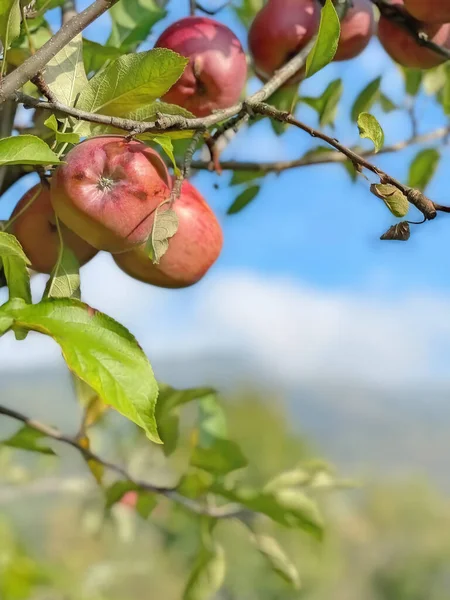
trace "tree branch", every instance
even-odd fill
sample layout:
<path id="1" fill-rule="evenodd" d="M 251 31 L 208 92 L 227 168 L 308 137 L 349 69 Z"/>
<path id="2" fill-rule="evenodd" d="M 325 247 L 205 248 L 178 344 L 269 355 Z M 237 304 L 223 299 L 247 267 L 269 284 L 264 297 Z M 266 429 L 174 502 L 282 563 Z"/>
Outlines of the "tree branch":
<path id="1" fill-rule="evenodd" d="M 120 0 L 95 0 L 90 6 L 64 24 L 58 32 L 33 55 L 29 57 L 26 61 L 2 80 L 0 84 L 0 104 L 10 97 L 28 81 L 40 71 L 42 71 L 48 62 L 67 44 L 78 34 L 83 31 L 86 27 Z"/>
<path id="2" fill-rule="evenodd" d="M 57 429 L 30 418 L 12 409 L 0 405 L 0 415 L 6 416 L 23 423 L 28 427 L 42 434 L 47 437 L 69 446 L 75 449 L 87 460 L 91 460 L 97 462 L 106 469 L 115 473 L 141 490 L 161 495 L 183 506 L 187 509 L 196 514 L 209 516 L 216 519 L 233 518 L 238 518 L 248 512 L 239 505 L 233 504 L 229 504 L 217 507 L 207 506 L 179 494 L 175 488 L 162 487 L 139 480 L 135 478 L 124 468 L 102 458 L 85 447 L 75 438 L 65 435 Z"/>
<path id="3" fill-rule="evenodd" d="M 437 215 L 437 210 L 442 210 L 441 206 L 434 203 L 418 190 L 405 185 L 368 161 L 362 156 L 340 143 L 337 139 L 333 138 L 318 130 L 295 119 L 290 113 L 279 110 L 267 104 L 257 102 L 249 104 L 248 109 L 254 113 L 268 116 L 279 121 L 291 124 L 304 131 L 313 137 L 324 141 L 347 157 L 358 169 L 365 168 L 378 176 L 382 183 L 388 183 L 394 186 L 404 194 L 410 203 L 414 205 L 424 216 L 428 220 L 434 219 Z"/>
<path id="4" fill-rule="evenodd" d="M 371 0 L 373 4 L 377 6 L 382 16 L 396 23 L 408 31 L 419 45 L 431 50 L 450 61 L 450 49 L 439 45 L 433 42 L 423 30 L 423 24 L 414 18 L 406 11 L 402 5 L 393 5 L 387 0 Z"/>
<path id="5" fill-rule="evenodd" d="M 217 165 L 220 173 L 221 170 L 246 171 L 256 171 L 263 175 L 273 172 L 278 173 L 287 170 L 316 165 L 338 163 L 342 163 L 349 159 L 347 156 L 338 151 L 331 151 L 327 153 L 319 153 L 315 155 L 307 156 L 292 160 L 268 162 L 240 161 L 229 160 L 220 162 L 213 168 L 217 171 Z M 359 155 L 366 158 L 371 156 L 397 152 L 402 150 L 412 145 L 426 143 L 444 138 L 450 134 L 450 126 L 446 126 L 422 135 L 417 135 L 410 138 L 382 148 L 378 153 L 373 149 L 365 150 L 360 152 Z M 213 170 L 212 166 L 210 161 L 204 161 L 198 160 L 192 161 L 191 168 L 198 170 Z"/>

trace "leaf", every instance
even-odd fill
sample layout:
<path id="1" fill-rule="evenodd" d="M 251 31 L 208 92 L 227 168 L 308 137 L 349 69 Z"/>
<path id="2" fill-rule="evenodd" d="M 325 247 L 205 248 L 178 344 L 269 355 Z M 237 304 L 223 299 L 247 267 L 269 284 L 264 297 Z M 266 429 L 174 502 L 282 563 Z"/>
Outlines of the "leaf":
<path id="1" fill-rule="evenodd" d="M 397 109 L 398 108 L 396 104 L 388 97 L 384 94 L 380 92 L 379 98 L 379 102 L 381 107 L 384 112 L 388 113 L 393 111 Z"/>
<path id="2" fill-rule="evenodd" d="M 85 457 L 86 462 L 90 471 L 94 477 L 98 485 L 102 485 L 105 468 L 103 464 L 93 459 Z M 78 444 L 86 450 L 90 450 L 90 440 L 86 435 L 79 437 L 78 435 L 77 438 Z"/>
<path id="3" fill-rule="evenodd" d="M 84 67 L 83 58 L 83 48 L 82 35 L 80 34 L 75 37 L 61 50 L 50 60 L 46 67 L 43 75 L 45 80 L 53 93 L 60 102 L 68 106 L 74 106 L 75 101 L 80 93 L 87 87 L 88 83 Z"/>
<path id="4" fill-rule="evenodd" d="M 280 110 L 286 112 L 293 113 L 299 99 L 298 94 L 298 85 L 286 85 L 277 90 L 268 100 L 268 103 Z M 277 135 L 281 135 L 288 128 L 288 124 L 277 120 L 271 119 L 270 122 L 274 131 Z"/>
<path id="5" fill-rule="evenodd" d="M 381 75 L 368 84 L 362 91 L 356 99 L 351 110 L 351 119 L 356 122 L 361 113 L 369 111 L 378 100 L 380 95 Z"/>
<path id="6" fill-rule="evenodd" d="M 370 139 L 373 143 L 375 147 L 375 151 L 377 152 L 383 147 L 384 143 L 384 132 L 376 118 L 372 115 L 368 113 L 361 113 L 358 117 L 357 123 L 359 131 L 360 137 Z"/>
<path id="7" fill-rule="evenodd" d="M 387 232 L 386 232 L 379 238 L 382 240 L 407 241 L 409 240 L 410 236 L 410 227 L 408 221 L 403 221 L 399 223 L 390 227 Z"/>
<path id="8" fill-rule="evenodd" d="M 264 3 L 264 0 L 242 0 L 237 7 L 232 3 L 232 7 L 242 22 L 247 30 L 257 13 L 262 7 Z"/>
<path id="9" fill-rule="evenodd" d="M 183 600 L 212 600 L 220 589 L 224 581 L 226 568 L 224 549 L 220 545 L 216 544 L 211 548 L 202 548 L 197 559 L 196 563 L 187 583 L 183 596 Z"/>
<path id="10" fill-rule="evenodd" d="M 199 445 L 205 448 L 212 446 L 217 438 L 225 439 L 228 434 L 228 430 L 224 411 L 218 400 L 217 393 L 211 393 L 201 398 L 199 402 Z"/>
<path id="11" fill-rule="evenodd" d="M 58 157 L 45 142 L 35 136 L 27 134 L 4 138 L 0 140 L 0 165 L 17 165 L 21 164 L 28 165 L 52 165 L 61 163 Z"/>
<path id="12" fill-rule="evenodd" d="M 300 100 L 307 104 L 317 111 L 319 115 L 319 122 L 322 127 L 333 124 L 336 116 L 337 108 L 343 92 L 343 84 L 341 79 L 338 79 L 331 82 L 327 87 L 322 96 L 316 98 L 308 97 L 302 97 Z"/>
<path id="13" fill-rule="evenodd" d="M 55 455 L 55 452 L 50 448 L 39 443 L 41 439 L 46 435 L 27 426 L 24 426 L 11 437 L 0 442 L 1 445 L 5 446 L 48 455 Z"/>
<path id="14" fill-rule="evenodd" d="M 410 166 L 409 172 L 408 185 L 413 188 L 417 188 L 423 191 L 434 176 L 440 160 L 440 154 L 438 150 L 430 148 L 422 150 L 416 155 Z"/>
<path id="15" fill-rule="evenodd" d="M 139 491 L 136 506 L 136 510 L 141 517 L 141 518 L 146 519 L 148 518 L 157 504 L 157 499 L 155 495 L 148 492 L 143 491 Z"/>
<path id="16" fill-rule="evenodd" d="M 238 445 L 230 440 L 217 438 L 208 447 L 204 448 L 198 446 L 194 449 L 191 457 L 190 464 L 195 467 L 219 475 L 225 475 L 231 471 L 243 468 L 247 466 L 248 462 Z"/>
<path id="17" fill-rule="evenodd" d="M 81 299 L 81 285 L 79 272 L 80 266 L 75 254 L 67 247 L 64 245 L 59 254 L 57 262 L 47 283 L 44 293 L 44 298 L 72 298 Z"/>
<path id="18" fill-rule="evenodd" d="M 310 77 L 323 68 L 332 61 L 336 53 L 340 36 L 340 22 L 334 6 L 331 0 L 326 0 L 325 4 L 322 9 L 319 30 L 315 43 L 308 56 L 306 62 L 306 77 Z"/>
<path id="19" fill-rule="evenodd" d="M 161 442 L 157 432 L 154 413 L 158 390 L 150 363 L 133 336 L 124 327 L 105 315 L 74 299 L 51 298 L 34 305 L 20 305 L 8 303 L 0 309 L 0 317 L 7 316 L 13 317 L 15 326 L 39 332 L 51 337 L 60 345 L 65 359 L 70 369 L 97 392 L 104 402 L 144 429 L 149 439 L 157 443 Z"/>
<path id="20" fill-rule="evenodd" d="M 132 491 L 138 491 L 138 486 L 130 481 L 117 481 L 105 490 L 105 510 L 108 511 L 125 496 L 126 493 Z"/>
<path id="21" fill-rule="evenodd" d="M 22 299 L 27 303 L 31 303 L 30 277 L 27 267 L 29 261 L 17 239 L 12 235 L 5 232 L 0 232 L 0 263 L 3 267 L 3 274 L 6 280 L 9 291 L 9 299 L 18 298 Z"/>
<path id="22" fill-rule="evenodd" d="M 124 52 L 117 48 L 106 45 L 106 46 L 90 40 L 83 39 L 83 60 L 86 74 L 95 73 L 98 71 L 104 66 L 106 62 L 113 60 L 121 56 Z"/>
<path id="23" fill-rule="evenodd" d="M 413 69 L 401 67 L 405 80 L 405 89 L 406 93 L 410 96 L 416 96 L 420 89 L 423 77 L 423 71 L 418 69 Z"/>
<path id="24" fill-rule="evenodd" d="M 409 211 L 409 202 L 405 195 L 396 187 L 390 184 L 372 184 L 370 187 L 372 193 L 383 200 L 393 215 L 400 218 L 405 216 Z"/>
<path id="25" fill-rule="evenodd" d="M 58 128 L 58 121 L 53 113 L 43 124 L 50 129 L 55 132 L 55 140 L 61 143 L 76 144 L 80 143 L 80 135 L 76 133 L 67 132 L 60 132 Z"/>
<path id="26" fill-rule="evenodd" d="M 153 135 L 151 141 L 158 144 L 164 151 L 171 161 L 176 175 L 179 171 L 174 154 L 174 152 L 172 140 L 169 136 L 165 135 Z"/>
<path id="27" fill-rule="evenodd" d="M 126 0 L 126 4 L 121 2 L 116 4 L 110 8 L 109 12 L 112 22 L 111 34 L 106 45 L 121 47 L 123 49 L 134 50 L 138 44 L 146 40 L 154 24 L 166 16 L 166 12 L 153 0 Z"/>
<path id="28" fill-rule="evenodd" d="M 260 179 L 263 175 L 263 173 L 259 171 L 245 171 L 234 171 L 229 185 L 240 185 L 244 183 L 247 183 L 256 179 Z"/>
<path id="29" fill-rule="evenodd" d="M 19 0 L 2 0 L 0 3 L 0 40 L 6 50 L 8 50 L 13 40 L 19 36 L 21 19 Z"/>
<path id="30" fill-rule="evenodd" d="M 264 557 L 267 561 L 270 567 L 296 590 L 300 589 L 300 577 L 297 568 L 287 556 L 279 544 L 277 540 L 269 536 L 263 535 L 252 535 L 252 540 L 258 550 Z"/>
<path id="31" fill-rule="evenodd" d="M 188 61 L 183 57 L 167 49 L 155 49 L 145 52 L 121 56 L 92 78 L 80 97 L 77 107 L 90 112 L 115 116 L 125 116 L 142 106 L 151 104 L 166 93 L 181 76 Z"/>
<path id="32" fill-rule="evenodd" d="M 210 473 L 203 471 L 196 471 L 188 473 L 182 477 L 176 490 L 182 495 L 192 499 L 201 497 L 209 490 L 213 481 L 213 477 Z"/>
<path id="33" fill-rule="evenodd" d="M 264 514 L 276 522 L 290 528 L 300 528 L 321 540 L 323 532 L 323 521 L 316 503 L 300 490 L 289 488 L 283 488 L 270 492 L 257 490 L 253 488 L 235 487 L 228 487 L 216 481 L 212 486 L 211 490 L 215 493 L 224 497 L 233 502 L 240 504 L 254 512 Z"/>
<path id="34" fill-rule="evenodd" d="M 245 208 L 249 204 L 253 201 L 258 194 L 260 190 L 259 184 L 254 186 L 250 186 L 238 195 L 227 211 L 228 215 L 236 214 Z"/>
<path id="35" fill-rule="evenodd" d="M 170 208 L 159 213 L 159 207 L 155 212 L 154 221 L 151 234 L 146 247 L 150 257 L 154 264 L 159 264 L 161 259 L 167 251 L 169 247 L 169 239 L 175 235 L 178 229 L 178 217 L 175 211 Z"/>

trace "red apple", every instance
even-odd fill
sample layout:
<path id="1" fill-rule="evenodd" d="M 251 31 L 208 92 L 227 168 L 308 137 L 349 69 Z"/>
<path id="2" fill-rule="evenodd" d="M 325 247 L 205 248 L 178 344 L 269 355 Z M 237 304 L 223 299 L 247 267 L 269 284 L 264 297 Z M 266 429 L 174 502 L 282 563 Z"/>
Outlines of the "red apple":
<path id="1" fill-rule="evenodd" d="M 280 68 L 301 50 L 313 37 L 317 33 L 320 21 L 320 4 L 315 0 L 269 0 L 256 16 L 251 25 L 248 37 L 249 48 L 252 55 L 256 73 L 264 80 L 268 79 Z M 304 69 L 291 79 L 290 83 L 298 82 L 302 78 Z"/>
<path id="2" fill-rule="evenodd" d="M 44 185 L 38 184 L 29 190 L 17 204 L 11 216 L 14 220 L 8 230 L 17 237 L 30 261 L 33 271 L 50 274 L 57 261 L 60 247 L 59 235 L 57 231 L 55 215 L 51 202 L 50 189 Z M 64 244 L 73 251 L 80 264 L 84 265 L 97 254 L 97 250 L 91 246 L 85 241 L 61 224 L 61 231 Z"/>
<path id="3" fill-rule="evenodd" d="M 183 288 L 194 284 L 202 278 L 217 259 L 222 249 L 223 237 L 221 228 L 212 210 L 197 189 L 189 181 L 184 181 L 180 197 L 175 201 L 173 208 L 177 214 L 179 222 L 178 232 L 169 240 L 169 247 L 158 265 L 154 264 L 145 251 L 145 245 L 132 251 L 114 256 L 114 260 L 123 271 L 135 279 L 160 287 L 169 288 Z"/>
<path id="4" fill-rule="evenodd" d="M 450 22 L 450 0 L 404 0 L 405 7 L 410 14 L 417 19 L 424 22 L 429 23 L 441 24 Z"/>
<path id="5" fill-rule="evenodd" d="M 378 37 L 383 47 L 393 60 L 402 65 L 409 68 L 428 69 L 445 62 L 445 58 L 437 53 L 418 44 L 411 34 L 404 28 L 391 20 L 381 16 L 378 25 Z M 423 24 L 422 30 L 429 35 L 430 39 L 437 44 L 445 47 L 450 48 L 450 25 L 437 25 Z M 392 3 L 403 7 L 403 0 L 392 0 Z"/>
<path id="6" fill-rule="evenodd" d="M 189 63 L 181 77 L 163 97 L 164 101 L 179 105 L 199 117 L 211 114 L 214 110 L 227 108 L 237 103 L 245 86 L 247 75 L 247 64 L 245 54 L 239 40 L 230 29 L 223 24 L 209 18 L 191 16 L 175 22 L 164 31 L 156 42 L 155 47 L 167 48 L 189 59 Z"/>
<path id="7" fill-rule="evenodd" d="M 145 242 L 152 228 L 154 210 L 170 196 L 169 177 L 166 166 L 158 153 L 139 141 L 127 141 L 124 137 L 102 136 L 89 139 L 79 144 L 68 153 L 65 159 L 66 163 L 55 170 L 51 185 L 51 197 L 56 214 L 68 227 L 96 248 L 113 252 L 126 251 Z"/>
<path id="8" fill-rule="evenodd" d="M 375 23 L 373 6 L 370 0 L 352 0 L 352 6 L 350 6 L 341 22 L 341 31 L 340 38 L 336 54 L 333 60 L 338 61 L 351 59 L 357 56 L 365 49 L 369 42 L 375 31 Z"/>

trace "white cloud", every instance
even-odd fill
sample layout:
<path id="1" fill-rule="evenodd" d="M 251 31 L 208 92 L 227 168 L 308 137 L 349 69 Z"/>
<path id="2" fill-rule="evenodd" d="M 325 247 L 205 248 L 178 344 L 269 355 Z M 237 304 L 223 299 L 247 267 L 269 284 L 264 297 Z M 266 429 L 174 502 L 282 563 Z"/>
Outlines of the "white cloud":
<path id="1" fill-rule="evenodd" d="M 267 278 L 252 272 L 216 272 L 199 285 L 184 291 L 165 291 L 142 285 L 127 278 L 116 269 L 109 257 L 100 256 L 95 263 L 84 270 L 84 286 L 87 302 L 121 321 L 133 331 L 151 357 L 212 352 L 233 352 L 235 356 L 251 357 L 268 374 L 293 383 L 309 378 L 352 377 L 368 382 L 400 383 L 406 380 L 423 380 L 445 375 L 445 367 L 450 357 L 450 322 L 450 299 L 419 293 L 409 293 L 398 299 L 387 299 L 384 292 L 377 293 L 373 282 L 365 292 L 339 292 L 308 287 L 293 279 Z M 19 344 L 9 335 L 0 340 L 0 369 L 24 369 L 52 364 L 60 359 L 58 350 L 52 341 L 35 334 Z M 42 288 L 43 282 L 37 279 L 38 287 Z"/>

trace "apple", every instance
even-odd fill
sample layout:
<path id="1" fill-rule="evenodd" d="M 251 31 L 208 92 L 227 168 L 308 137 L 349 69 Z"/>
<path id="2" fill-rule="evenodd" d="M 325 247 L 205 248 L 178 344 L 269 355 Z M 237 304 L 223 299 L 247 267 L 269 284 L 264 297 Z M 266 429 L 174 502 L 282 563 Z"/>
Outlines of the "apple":
<path id="1" fill-rule="evenodd" d="M 52 205 L 50 195 L 50 189 L 43 184 L 38 184 L 29 190 L 21 199 L 16 206 L 11 216 L 14 220 L 7 230 L 17 237 L 31 263 L 32 269 L 38 272 L 50 274 L 57 261 L 60 247 L 60 242 L 56 224 L 55 214 Z M 80 264 L 84 265 L 97 254 L 97 250 L 61 224 L 61 232 L 64 244 L 73 251 Z"/>
<path id="2" fill-rule="evenodd" d="M 183 288 L 194 284 L 202 278 L 217 259 L 221 251 L 223 243 L 223 236 L 221 228 L 213 212 L 198 190 L 189 181 L 184 181 L 180 196 L 173 205 L 179 221 L 178 231 L 169 241 L 168 249 L 161 259 L 159 264 L 154 264 L 145 251 L 145 245 L 126 253 L 114 255 L 115 262 L 125 273 L 140 281 L 164 288 Z"/>
<path id="3" fill-rule="evenodd" d="M 418 20 L 428 23 L 434 23 L 441 24 L 450 22 L 450 0 L 404 0 L 405 7 L 410 14 Z"/>
<path id="4" fill-rule="evenodd" d="M 393 60 L 402 65 L 409 68 L 428 69 L 445 62 L 445 58 L 437 53 L 418 44 L 412 35 L 405 28 L 389 19 L 381 16 L 378 25 L 378 37 L 383 47 Z M 437 25 L 423 24 L 422 30 L 427 33 L 430 39 L 437 44 L 445 47 L 450 48 L 450 25 L 446 24 L 442 25 Z M 403 6 L 403 0 L 392 0 L 392 4 Z"/>
<path id="5" fill-rule="evenodd" d="M 170 196 L 170 179 L 164 162 L 156 151 L 137 141 L 128 141 L 125 137 L 113 136 L 102 136 L 83 141 L 72 149 L 65 158 L 66 164 L 59 166 L 52 177 L 51 186 L 51 197 L 53 206 L 57 215 L 65 225 L 96 248 L 114 253 L 126 251 L 145 242 L 152 228 L 154 210 Z"/>
<path id="6" fill-rule="evenodd" d="M 241 44 L 233 32 L 223 24 L 210 18 L 190 16 L 177 21 L 167 28 L 156 42 L 155 47 L 167 48 L 189 59 L 189 63 L 181 77 L 163 97 L 164 101 L 181 106 L 198 117 L 209 115 L 215 110 L 227 108 L 237 103 L 245 86 L 247 75 L 247 61 Z"/>
<path id="7" fill-rule="evenodd" d="M 352 0 L 352 4 L 348 9 L 344 17 L 341 22 L 341 29 L 340 38 L 336 54 L 334 58 L 335 61 L 341 61 L 351 59 L 357 56 L 365 49 L 369 42 L 375 31 L 375 22 L 373 6 L 370 0 Z"/>
<path id="8" fill-rule="evenodd" d="M 252 56 L 257 75 L 264 80 L 268 79 L 280 68 L 300 51 L 312 38 L 317 33 L 320 22 L 320 5 L 317 0 L 269 0 L 265 6 L 257 13 L 250 27 L 248 37 L 249 49 Z M 303 78 L 304 68 L 288 81 L 294 83 L 299 81 Z"/>

